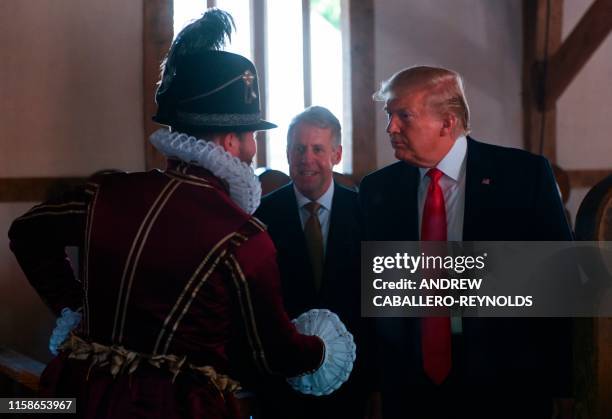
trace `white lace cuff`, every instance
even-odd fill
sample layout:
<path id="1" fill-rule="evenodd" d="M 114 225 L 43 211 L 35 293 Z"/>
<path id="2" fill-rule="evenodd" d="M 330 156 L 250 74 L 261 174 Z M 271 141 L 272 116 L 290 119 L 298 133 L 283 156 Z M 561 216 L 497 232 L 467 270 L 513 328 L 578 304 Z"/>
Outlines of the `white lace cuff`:
<path id="1" fill-rule="evenodd" d="M 56 322 L 56 326 L 53 331 L 49 343 L 49 349 L 53 355 L 57 355 L 59 346 L 67 339 L 71 331 L 75 329 L 79 324 L 83 316 L 79 312 L 75 312 L 67 307 L 61 310 L 61 315 Z"/>
<path id="2" fill-rule="evenodd" d="M 287 379 L 292 388 L 299 392 L 318 396 L 327 395 L 338 389 L 349 378 L 356 355 L 356 347 L 352 335 L 346 328 L 337 315 L 326 309 L 312 309 L 292 321 L 301 334 L 318 336 L 325 343 L 325 358 L 321 366 L 313 373 Z"/>

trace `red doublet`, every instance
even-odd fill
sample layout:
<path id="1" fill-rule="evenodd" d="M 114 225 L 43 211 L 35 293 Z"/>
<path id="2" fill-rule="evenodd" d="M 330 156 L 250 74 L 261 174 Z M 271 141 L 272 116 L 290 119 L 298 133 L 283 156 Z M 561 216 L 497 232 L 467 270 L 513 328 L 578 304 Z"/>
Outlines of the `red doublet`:
<path id="1" fill-rule="evenodd" d="M 79 333 L 85 340 L 145 354 L 186 356 L 186 365 L 211 366 L 218 372 L 239 380 L 256 370 L 290 376 L 316 369 L 322 361 L 322 344 L 318 338 L 298 334 L 285 313 L 282 305 L 275 249 L 263 225 L 234 204 L 221 181 L 203 169 L 181 163 L 166 172 L 154 171 L 143 173 L 107 175 L 93 180 L 86 188 L 64 201 L 37 206 L 15 222 L 10 230 L 11 246 L 29 280 L 41 296 L 57 314 L 62 307 L 83 308 L 83 318 Z M 79 397 L 82 416 L 111 417 L 133 416 L 138 409 L 151 417 L 232 417 L 232 396 L 223 398 L 207 379 L 191 371 L 180 372 L 173 384 L 171 373 L 143 363 L 131 374 L 121 374 L 114 380 L 105 368 L 95 368 L 86 380 L 88 361 L 67 360 L 64 353 L 51 362 L 43 376 L 42 384 L 47 394 L 67 394 Z M 81 248 L 81 275 L 77 282 L 65 257 L 64 246 L 76 245 Z"/>

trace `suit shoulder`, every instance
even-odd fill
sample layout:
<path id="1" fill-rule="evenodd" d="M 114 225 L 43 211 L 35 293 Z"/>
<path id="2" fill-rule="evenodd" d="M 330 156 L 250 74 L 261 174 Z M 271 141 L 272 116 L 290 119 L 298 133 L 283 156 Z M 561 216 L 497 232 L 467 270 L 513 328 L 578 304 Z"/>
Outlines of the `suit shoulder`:
<path id="1" fill-rule="evenodd" d="M 372 184 L 387 183 L 391 179 L 395 178 L 399 174 L 408 168 L 411 167 L 404 162 L 400 161 L 384 167 L 369 174 L 364 177 L 361 182 L 361 186 L 366 186 Z"/>
<path id="2" fill-rule="evenodd" d="M 507 162 L 515 165 L 519 164 L 526 165 L 542 165 L 547 159 L 541 155 L 537 155 L 528 151 L 511 147 L 496 145 L 481 142 L 470 138 L 472 145 L 482 153 L 486 155 L 488 159 L 493 159 L 497 163 Z"/>
<path id="3" fill-rule="evenodd" d="M 339 210 L 343 217 L 345 217 L 348 222 L 354 218 L 352 217 L 359 217 L 360 212 L 359 193 L 345 187 L 336 183 L 335 186 L 334 192 L 332 213 Z"/>
<path id="4" fill-rule="evenodd" d="M 287 198 L 287 196 L 291 194 L 293 190 L 293 183 L 288 184 L 283 186 L 269 193 L 262 197 L 261 201 L 260 208 L 263 206 L 267 206 L 280 200 L 283 200 Z"/>
<path id="5" fill-rule="evenodd" d="M 262 197 L 260 204 L 254 215 L 265 223 L 269 223 L 271 217 L 288 203 L 293 195 L 293 185 L 290 183 Z"/>
<path id="6" fill-rule="evenodd" d="M 355 200 L 355 202 L 358 198 L 358 193 L 355 191 L 347 188 L 341 185 L 342 184 L 335 183 L 334 186 L 334 191 L 335 195 L 337 193 L 342 199 L 351 200 Z"/>

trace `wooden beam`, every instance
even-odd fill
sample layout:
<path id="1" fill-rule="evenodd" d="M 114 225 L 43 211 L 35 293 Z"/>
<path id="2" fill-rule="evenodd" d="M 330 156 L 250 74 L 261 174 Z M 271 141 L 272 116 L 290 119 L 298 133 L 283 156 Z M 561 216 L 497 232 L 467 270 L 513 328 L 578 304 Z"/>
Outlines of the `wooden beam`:
<path id="1" fill-rule="evenodd" d="M 524 147 L 529 151 L 546 156 L 551 162 L 556 163 L 556 107 L 541 112 L 541 99 L 547 95 L 544 89 L 543 76 L 546 72 L 548 58 L 555 53 L 561 42 L 561 33 L 563 0 L 523 0 L 523 90 L 522 94 Z"/>
<path id="2" fill-rule="evenodd" d="M 165 158 L 149 143 L 149 136 L 156 130 L 161 127 L 151 120 L 157 109 L 154 98 L 157 87 L 157 83 L 160 78 L 160 66 L 169 48 L 173 38 L 173 0 L 144 0 L 143 5 L 143 109 L 145 164 L 147 169 L 158 168 L 165 168 Z"/>
<path id="3" fill-rule="evenodd" d="M 0 202 L 41 202 L 86 182 L 86 178 L 82 177 L 40 177 L 38 178 L 0 178 Z"/>
<path id="4" fill-rule="evenodd" d="M 42 363 L 5 347 L 0 347 L 0 374 L 5 376 L 12 380 L 29 389 L 38 392 L 40 376 L 46 366 Z"/>
<path id="5" fill-rule="evenodd" d="M 312 87 L 311 54 L 311 36 L 310 13 L 310 0 L 302 0 L 302 48 L 303 56 L 304 102 L 304 109 L 312 105 Z"/>
<path id="6" fill-rule="evenodd" d="M 377 154 L 375 124 L 375 106 L 371 96 L 376 89 L 374 71 L 374 13 L 373 0 L 366 0 L 356 1 L 342 0 L 342 9 L 344 23 L 343 28 L 344 33 L 349 32 L 348 45 L 344 45 L 343 48 L 347 56 L 343 66 L 344 72 L 343 76 L 345 80 L 350 80 L 350 90 L 345 97 L 345 101 L 350 107 L 349 111 L 352 120 L 350 130 L 352 137 L 352 177 L 357 181 L 377 167 Z"/>
<path id="7" fill-rule="evenodd" d="M 545 91 L 546 95 L 544 105 L 546 109 L 551 109 L 570 83 L 605 39 L 612 29 L 612 0 L 595 0 L 570 34 L 550 60 L 547 67 Z"/>
<path id="8" fill-rule="evenodd" d="M 585 170 L 568 170 L 566 171 L 569 177 L 570 183 L 571 188 L 590 188 L 608 176 L 612 174 L 612 169 L 589 169 Z"/>

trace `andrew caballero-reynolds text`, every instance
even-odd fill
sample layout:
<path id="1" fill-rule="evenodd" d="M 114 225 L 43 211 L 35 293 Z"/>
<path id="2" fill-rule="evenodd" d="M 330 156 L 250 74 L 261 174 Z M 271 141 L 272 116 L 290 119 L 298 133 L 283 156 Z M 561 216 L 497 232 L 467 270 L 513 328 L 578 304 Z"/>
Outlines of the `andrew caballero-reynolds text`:
<path id="1" fill-rule="evenodd" d="M 405 253 L 396 253 L 396 256 L 376 256 L 372 258 L 372 273 L 379 275 L 386 271 L 397 271 L 412 278 L 386 279 L 375 277 L 372 281 L 372 286 L 375 291 L 384 290 L 384 295 L 374 295 L 372 302 L 376 307 L 483 307 L 531 307 L 533 303 L 533 296 L 459 295 L 472 292 L 478 294 L 483 284 L 483 278 L 440 277 L 444 276 L 452 276 L 452 272 L 459 274 L 468 271 L 472 274 L 481 272 L 485 267 L 486 253 L 476 256 L 437 256 L 421 254 L 416 256 Z M 400 295 L 396 295 L 388 290 L 399 290 Z"/>

